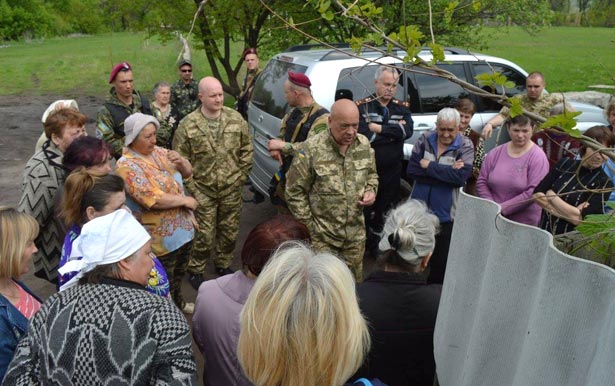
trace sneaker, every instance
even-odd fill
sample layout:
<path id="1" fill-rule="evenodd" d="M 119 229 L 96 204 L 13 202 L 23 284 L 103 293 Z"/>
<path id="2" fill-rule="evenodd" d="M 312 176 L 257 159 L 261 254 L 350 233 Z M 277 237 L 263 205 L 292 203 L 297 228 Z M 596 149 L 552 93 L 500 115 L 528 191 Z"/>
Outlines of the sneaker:
<path id="1" fill-rule="evenodd" d="M 182 312 L 186 314 L 193 314 L 195 305 L 191 302 L 186 302 L 183 308 L 182 307 Z"/>
<path id="2" fill-rule="evenodd" d="M 234 271 L 232 269 L 227 267 L 227 268 L 216 267 L 215 270 L 216 274 L 220 276 L 224 276 L 225 275 L 234 273 Z"/>
<path id="3" fill-rule="evenodd" d="M 203 275 L 201 274 L 190 274 L 189 278 L 188 279 L 189 282 L 194 289 L 198 291 L 199 288 L 201 283 L 204 281 Z"/>

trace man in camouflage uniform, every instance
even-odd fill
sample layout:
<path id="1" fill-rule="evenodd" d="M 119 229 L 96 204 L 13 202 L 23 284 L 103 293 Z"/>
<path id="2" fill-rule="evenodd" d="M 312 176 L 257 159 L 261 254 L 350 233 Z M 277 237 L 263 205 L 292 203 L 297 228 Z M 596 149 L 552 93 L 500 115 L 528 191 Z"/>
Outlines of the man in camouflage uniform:
<path id="1" fill-rule="evenodd" d="M 531 72 L 526 79 L 526 93 L 515 95 L 513 98 L 519 99 L 521 106 L 526 110 L 541 116 L 548 118 L 551 108 L 557 104 L 563 102 L 563 98 L 561 94 L 543 94 L 546 84 L 543 74 L 539 72 Z M 506 119 L 510 116 L 510 111 L 508 107 L 503 107 L 498 114 L 491 118 L 483 128 L 482 135 L 485 139 L 490 137 L 494 128 L 503 124 Z"/>
<path id="2" fill-rule="evenodd" d="M 145 114 L 151 115 L 151 109 L 149 103 L 138 91 L 134 90 L 134 79 L 130 63 L 124 62 L 114 66 L 111 72 L 109 83 L 113 85 L 110 90 L 110 94 L 107 100 L 98 113 L 96 128 L 96 136 L 103 139 L 112 147 L 114 156 L 116 160 L 121 157 L 124 144 L 124 121 L 130 115 L 137 112 L 141 112 Z"/>
<path id="3" fill-rule="evenodd" d="M 376 164 L 379 182 L 379 187 L 375 203 L 372 207 L 366 208 L 365 213 L 367 229 L 367 247 L 373 257 L 378 256 L 378 245 L 384 224 L 384 214 L 399 202 L 400 198 L 403 152 L 404 141 L 412 136 L 413 130 L 413 123 L 408 102 L 398 100 L 394 97 L 399 79 L 399 73 L 392 67 L 380 65 L 374 75 L 375 93 L 368 97 L 356 102 L 360 113 L 359 133 L 366 136 L 375 152 Z"/>
<path id="4" fill-rule="evenodd" d="M 286 191 L 286 197 L 289 208 L 294 217 L 308 227 L 315 250 L 328 250 L 336 254 L 346 262 L 358 282 L 362 280 L 362 262 L 365 246 L 365 228 L 363 208 L 374 203 L 378 186 L 374 152 L 365 136 L 357 134 L 359 123 L 359 111 L 353 101 L 342 99 L 333 104 L 328 120 L 329 130 L 320 133 L 305 141 L 297 153 L 288 173 Z"/>
<path id="5" fill-rule="evenodd" d="M 288 72 L 288 78 L 284 85 L 284 92 L 289 106 L 294 107 L 283 118 L 278 138 L 269 140 L 268 147 L 270 155 L 281 163 L 280 169 L 275 175 L 270 188 L 270 197 L 278 209 L 279 213 L 287 214 L 288 210 L 284 200 L 285 176 L 292 162 L 295 150 L 294 144 L 303 142 L 318 133 L 327 129 L 328 111 L 316 103 L 312 96 L 310 88 L 311 83 L 308 77 L 302 73 Z"/>
<path id="6" fill-rule="evenodd" d="M 236 110 L 247 120 L 247 113 L 248 103 L 251 98 L 256 79 L 261 71 L 259 67 L 259 61 L 256 48 L 248 48 L 244 51 L 243 58 L 244 62 L 246 65 L 247 69 L 241 92 L 237 99 L 235 106 Z"/>
<path id="7" fill-rule="evenodd" d="M 199 94 L 198 83 L 193 79 L 192 66 L 189 60 L 183 59 L 179 64 L 179 73 L 180 79 L 171 85 L 171 98 L 172 114 L 176 122 L 179 122 L 186 116 L 197 109 L 200 105 L 198 94 Z"/>
<path id="8" fill-rule="evenodd" d="M 196 235 L 188 268 L 191 284 L 197 289 L 202 281 L 206 266 L 206 261 L 215 245 L 216 254 L 214 260 L 216 273 L 223 275 L 232 272 L 229 267 L 233 258 L 233 252 L 239 229 L 239 222 L 242 203 L 242 187 L 251 169 L 253 149 L 246 122 L 239 113 L 223 105 L 224 95 L 221 83 L 213 77 L 205 77 L 199 83 L 199 98 L 202 106 L 184 118 L 176 131 L 173 143 L 173 148 L 190 161 L 193 167 L 193 177 L 186 181 L 186 186 L 199 203 L 195 213 L 199 228 Z"/>

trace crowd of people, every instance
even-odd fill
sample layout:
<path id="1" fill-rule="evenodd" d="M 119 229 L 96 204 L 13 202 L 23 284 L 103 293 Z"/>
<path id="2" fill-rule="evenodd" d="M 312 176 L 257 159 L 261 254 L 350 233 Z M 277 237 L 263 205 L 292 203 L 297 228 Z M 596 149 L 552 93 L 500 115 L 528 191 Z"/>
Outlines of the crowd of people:
<path id="1" fill-rule="evenodd" d="M 404 171 L 403 142 L 413 135 L 413 122 L 409 104 L 394 97 L 401 76 L 393 66 L 378 66 L 372 96 L 354 102 L 348 90 L 339 90 L 329 112 L 314 100 L 308 76 L 290 71 L 283 88 L 290 110 L 283 119 L 279 137 L 269 140 L 268 151 L 281 167 L 272 180 L 270 195 L 279 213 L 253 228 L 241 249 L 242 270 L 231 269 L 242 209 L 242 191 L 251 170 L 253 147 L 244 114 L 259 70 L 256 48 L 244 51 L 247 74 L 235 110 L 225 106 L 221 81 L 208 75 L 198 82 L 192 78 L 192 63 L 185 59 L 178 62 L 179 80 L 173 84 L 157 82 L 152 103 L 134 89 L 132 67 L 126 62 L 115 65 L 109 75 L 110 93 L 96 120 L 96 137 L 85 136 L 86 118 L 73 100 L 55 101 L 43 115 L 44 136 L 25 169 L 19 207 L 0 207 L 0 379 L 6 384 L 197 384 L 196 364 L 191 345 L 192 336 L 205 360 L 205 385 L 342 385 L 350 381 L 367 385 L 434 385 L 436 368 L 433 351 L 433 335 L 460 190 L 499 203 L 502 215 L 514 221 L 542 228 L 556 235 L 572 231 L 589 214 L 604 212 L 614 185 L 615 164 L 604 153 L 615 145 L 615 101 L 606 109 L 610 126 L 595 126 L 584 133 L 604 148 L 582 145 L 556 128 L 538 131 L 534 121 L 503 108 L 478 134 L 469 126 L 476 109 L 471 99 L 461 99 L 438 113 L 434 129 L 420 135 Z M 557 95 L 544 94 L 544 75 L 534 72 L 527 77 L 527 93 L 517 96 L 525 109 L 543 116 L 570 109 Z M 44 302 L 19 279 L 34 262 L 35 275 L 58 285 L 58 292 Z M 486 153 L 483 141 L 500 125 L 511 139 Z M 400 180 L 405 173 L 414 183 L 410 199 L 401 203 Z M 181 287 L 184 277 L 198 292 L 195 304 L 184 299 Z M 378 258 L 375 270 L 363 278 L 363 259 L 367 254 Z M 217 279 L 204 281 L 208 261 L 212 259 Z M 184 316 L 192 314 L 192 330 Z"/>

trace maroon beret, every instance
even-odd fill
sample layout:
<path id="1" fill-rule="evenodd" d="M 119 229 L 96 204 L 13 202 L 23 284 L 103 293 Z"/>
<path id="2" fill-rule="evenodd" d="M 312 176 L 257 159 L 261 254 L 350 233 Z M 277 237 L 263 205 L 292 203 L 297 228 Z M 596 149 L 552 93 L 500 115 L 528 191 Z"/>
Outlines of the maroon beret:
<path id="1" fill-rule="evenodd" d="M 296 85 L 301 87 L 310 88 L 311 84 L 310 79 L 305 75 L 306 74 L 289 71 L 288 74 L 288 80 L 292 83 Z"/>
<path id="2" fill-rule="evenodd" d="M 244 52 L 242 57 L 245 61 L 245 58 L 248 54 L 252 54 L 257 55 L 257 49 L 255 48 L 247 48 Z"/>
<path id="3" fill-rule="evenodd" d="M 119 72 L 124 71 L 131 71 L 131 67 L 129 63 L 127 62 L 121 62 L 123 63 L 116 64 L 113 68 L 110 74 L 109 84 L 110 83 L 112 83 Z"/>

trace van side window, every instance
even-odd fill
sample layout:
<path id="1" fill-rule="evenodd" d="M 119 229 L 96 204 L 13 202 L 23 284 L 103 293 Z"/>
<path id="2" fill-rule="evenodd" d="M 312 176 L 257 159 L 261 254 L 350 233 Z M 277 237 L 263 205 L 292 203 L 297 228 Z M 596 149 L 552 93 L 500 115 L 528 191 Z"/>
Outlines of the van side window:
<path id="1" fill-rule="evenodd" d="M 460 86 L 443 78 L 417 73 L 409 73 L 409 80 L 413 82 L 413 86 L 407 88 L 412 92 L 417 93 L 420 104 L 410 98 L 411 112 L 427 114 L 436 113 L 443 108 L 452 106 L 459 98 L 467 98 L 470 94 Z M 442 69 L 450 72 L 462 80 L 467 80 L 463 63 L 453 64 L 445 64 L 437 64 Z M 433 73 L 433 71 L 422 68 L 418 70 L 424 73 Z"/>
<path id="2" fill-rule="evenodd" d="M 525 91 L 525 81 L 526 77 L 522 74 L 511 68 L 500 64 L 490 64 L 490 66 L 485 63 L 475 63 L 472 67 L 476 76 L 485 73 L 491 73 L 494 71 L 499 72 L 509 80 L 515 83 L 515 87 L 506 89 L 505 92 L 508 97 L 510 97 Z M 479 106 L 477 106 L 479 111 L 485 111 L 492 112 L 501 110 L 501 105 L 495 101 L 484 98 L 479 98 L 480 100 Z M 495 93 L 502 94 L 502 86 L 497 86 Z M 493 91 L 487 87 L 485 87 L 489 91 Z"/>
<path id="3" fill-rule="evenodd" d="M 365 66 L 351 67 L 341 70 L 337 85 L 336 90 L 343 89 L 348 89 L 352 91 L 354 100 L 356 101 L 364 98 L 374 93 L 374 79 L 377 65 L 369 65 Z M 395 98 L 403 100 L 404 90 L 403 92 L 404 86 L 403 77 L 402 77 L 397 88 Z"/>
<path id="4" fill-rule="evenodd" d="M 289 108 L 284 94 L 284 82 L 286 81 L 288 71 L 305 73 L 307 67 L 279 60 L 270 60 L 266 67 L 259 76 L 256 82 L 251 102 L 261 110 L 276 117 L 281 119 Z"/>

